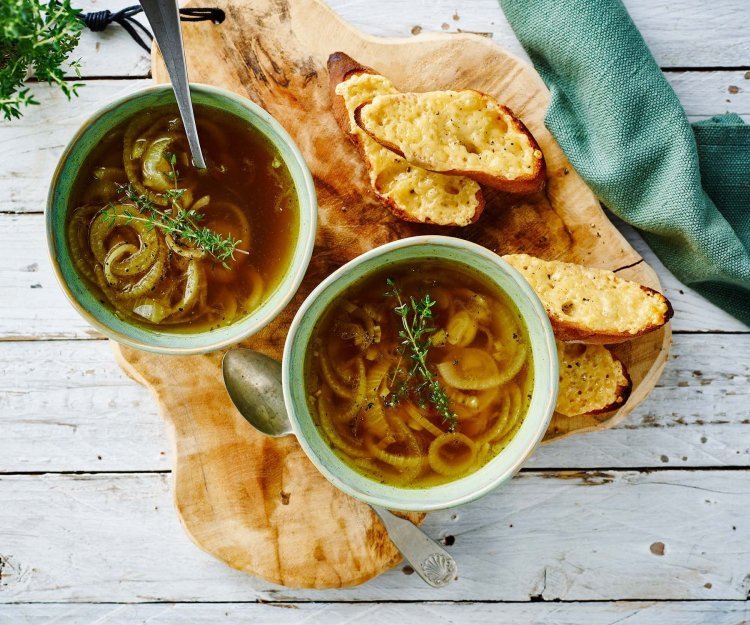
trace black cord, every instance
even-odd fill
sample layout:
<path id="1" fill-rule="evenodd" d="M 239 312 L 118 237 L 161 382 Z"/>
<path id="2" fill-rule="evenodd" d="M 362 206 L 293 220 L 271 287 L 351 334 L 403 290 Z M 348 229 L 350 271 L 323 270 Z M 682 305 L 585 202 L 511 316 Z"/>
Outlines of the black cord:
<path id="1" fill-rule="evenodd" d="M 153 39 L 152 33 L 142 24 L 133 17 L 142 12 L 142 7 L 135 5 L 113 12 L 106 10 L 79 14 L 79 17 L 92 32 L 103 32 L 111 23 L 116 23 L 126 30 L 137 44 L 147 52 L 150 52 L 150 43 Z M 181 20 L 193 22 L 202 21 L 211 21 L 216 24 L 222 23 L 226 17 L 223 10 L 215 8 L 184 8 L 179 10 Z M 143 35 L 148 39 L 148 43 L 144 40 Z"/>
<path id="2" fill-rule="evenodd" d="M 179 10 L 181 17 L 181 21 L 197 22 L 198 21 L 211 21 L 215 24 L 219 24 L 223 22 L 225 18 L 225 13 L 223 10 L 215 8 L 208 8 L 197 7 L 193 8 L 184 8 Z"/>

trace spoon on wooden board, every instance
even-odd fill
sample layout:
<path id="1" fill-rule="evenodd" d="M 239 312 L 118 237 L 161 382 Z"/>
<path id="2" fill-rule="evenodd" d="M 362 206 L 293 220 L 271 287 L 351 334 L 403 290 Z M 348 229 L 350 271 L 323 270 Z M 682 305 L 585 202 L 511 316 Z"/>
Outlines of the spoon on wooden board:
<path id="1" fill-rule="evenodd" d="M 198 169 L 207 169 L 200 145 L 191 98 L 182 36 L 180 24 L 179 9 L 177 0 L 140 0 L 140 3 L 152 29 L 160 50 L 172 84 L 188 142 L 194 166 Z"/>
<path id="2" fill-rule="evenodd" d="M 281 363 L 260 353 L 245 348 L 235 348 L 228 351 L 223 358 L 222 369 L 225 386 L 232 401 L 242 416 L 258 431 L 268 436 L 277 437 L 294 434 L 284 401 Z M 455 559 L 414 524 L 380 507 L 371 506 L 384 525 L 391 540 L 406 560 L 424 581 L 434 587 L 443 587 L 455 578 L 457 570 Z"/>

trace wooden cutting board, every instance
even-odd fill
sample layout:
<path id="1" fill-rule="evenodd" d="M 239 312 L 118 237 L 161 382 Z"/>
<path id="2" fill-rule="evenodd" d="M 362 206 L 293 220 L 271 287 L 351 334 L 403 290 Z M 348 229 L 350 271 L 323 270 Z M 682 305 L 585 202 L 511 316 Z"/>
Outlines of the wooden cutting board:
<path id="1" fill-rule="evenodd" d="M 277 118 L 299 145 L 315 178 L 320 208 L 316 250 L 301 290 L 280 317 L 245 345 L 279 359 L 290 322 L 301 301 L 321 279 L 337 267 L 369 249 L 395 239 L 433 231 L 473 240 L 500 254 L 518 252 L 618 270 L 621 276 L 660 289 L 657 277 L 606 218 L 596 199 L 573 169 L 542 122 L 550 94 L 534 70 L 487 38 L 470 35 L 427 34 L 409 39 L 378 39 L 356 31 L 317 0 L 216 0 L 211 3 L 227 11 L 224 24 L 183 23 L 190 79 L 228 89 L 257 102 Z M 257 434 L 233 408 L 221 382 L 220 353 L 189 357 L 165 357 L 114 346 L 125 372 L 153 390 L 174 442 L 174 497 L 184 527 L 197 545 L 235 568 L 286 586 L 326 588 L 358 584 L 393 566 L 400 557 L 369 507 L 335 490 L 311 465 L 293 437 L 270 439 Z M 415 91 L 469 87 L 487 92 L 512 108 L 533 132 L 545 154 L 548 170 L 547 190 L 533 197 L 515 198 L 487 193 L 487 208 L 478 223 L 460 230 L 410 224 L 397 220 L 372 197 L 360 159 L 337 125 L 329 109 L 327 56 L 338 49 L 389 77 L 400 90 Z M 653 387 L 666 361 L 671 331 L 666 328 L 616 348 L 632 375 L 635 389 L 626 405 L 614 414 L 575 418 L 555 415 L 545 440 L 611 426 L 633 409 Z M 156 54 L 152 71 L 157 82 L 166 82 L 168 76 Z"/>

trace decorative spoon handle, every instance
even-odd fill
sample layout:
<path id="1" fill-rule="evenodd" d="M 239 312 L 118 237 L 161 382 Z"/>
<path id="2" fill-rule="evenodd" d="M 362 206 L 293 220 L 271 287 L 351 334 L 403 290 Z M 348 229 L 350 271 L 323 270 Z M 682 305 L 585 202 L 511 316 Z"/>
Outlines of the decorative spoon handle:
<path id="1" fill-rule="evenodd" d="M 433 587 L 439 588 L 449 584 L 457 575 L 457 566 L 453 558 L 447 552 L 415 525 L 409 521 L 395 515 L 383 508 L 371 506 L 383 523 L 391 540 L 399 550 L 405 559 L 427 584 Z"/>
<path id="2" fill-rule="evenodd" d="M 175 94 L 195 167 L 201 169 L 206 168 L 199 141 L 190 95 L 189 86 L 179 15 L 177 0 L 140 0 L 141 5 L 150 24 L 164 60 Z"/>

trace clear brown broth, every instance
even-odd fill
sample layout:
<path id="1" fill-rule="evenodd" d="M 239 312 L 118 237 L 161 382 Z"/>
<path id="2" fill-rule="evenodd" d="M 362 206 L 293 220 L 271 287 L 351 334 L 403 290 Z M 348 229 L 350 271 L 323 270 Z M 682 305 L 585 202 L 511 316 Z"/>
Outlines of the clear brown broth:
<path id="1" fill-rule="evenodd" d="M 462 265 L 440 260 L 423 260 L 384 268 L 346 291 L 321 318 L 313 333 L 306 361 L 306 395 L 319 432 L 336 454 L 353 469 L 379 482 L 401 487 L 418 488 L 442 484 L 471 474 L 495 457 L 515 435 L 527 412 L 533 384 L 533 371 L 528 333 L 515 305 L 497 286 Z M 448 423 L 429 401 L 412 389 L 394 405 L 393 394 L 403 376 L 397 372 L 412 365 L 408 353 L 402 353 L 401 319 L 394 311 L 398 301 L 386 294 L 388 277 L 401 287 L 403 301 L 422 300 L 428 292 L 436 302 L 430 323 L 434 328 L 427 357 L 428 368 L 438 378 L 458 416 L 453 436 Z M 359 380 L 365 379 L 362 396 Z M 442 363 L 450 363 L 445 375 Z"/>
<path id="2" fill-rule="evenodd" d="M 146 110 L 113 129 L 86 159 L 74 184 L 68 219 L 72 257 L 82 276 L 97 293 L 101 300 L 131 322 L 146 326 L 168 327 L 169 331 L 198 332 L 228 325 L 248 315 L 264 301 L 275 288 L 288 267 L 299 228 L 299 209 L 293 181 L 277 150 L 262 133 L 243 121 L 218 109 L 197 105 L 195 111 L 202 148 L 208 167 L 204 174 L 191 165 L 187 143 L 175 105 Z M 169 248 L 161 277 L 142 297 L 124 297 L 103 278 L 102 263 L 95 258 L 90 238 L 94 219 L 109 205 L 123 205 L 122 191 L 116 185 L 131 182 L 125 169 L 127 152 L 123 144 L 130 124 L 143 130 L 136 134 L 157 139 L 166 133 L 177 137 L 170 145 L 170 153 L 175 153 L 178 176 L 175 186 L 188 189 L 194 203 L 207 195 L 211 200 L 199 212 L 204 216 L 198 223 L 224 236 L 231 235 L 242 241 L 226 269 L 211 256 L 196 260 L 194 275 L 200 275 L 201 295 L 186 311 L 179 307 L 185 295 L 188 260 Z M 109 250 L 118 243 L 129 243 L 136 247 L 143 244 L 134 228 L 117 223 L 105 236 L 104 247 Z M 146 272 L 115 278 L 125 295 Z M 173 314 L 157 322 L 134 311 L 174 310 Z M 135 159 L 134 170 L 140 175 L 143 170 L 143 159 Z M 156 167 L 165 172 L 169 164 L 161 159 Z M 145 189 L 157 196 L 164 195 L 146 185 Z M 146 137 L 142 145 L 150 145 Z M 163 233 L 159 245 L 164 245 Z M 123 264 L 130 258 L 126 253 Z"/>

